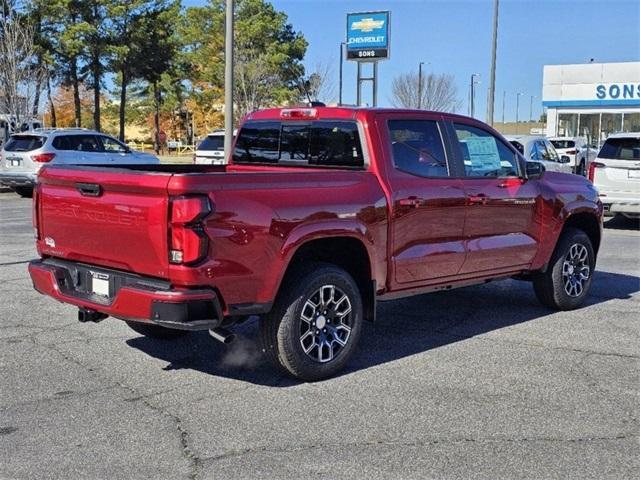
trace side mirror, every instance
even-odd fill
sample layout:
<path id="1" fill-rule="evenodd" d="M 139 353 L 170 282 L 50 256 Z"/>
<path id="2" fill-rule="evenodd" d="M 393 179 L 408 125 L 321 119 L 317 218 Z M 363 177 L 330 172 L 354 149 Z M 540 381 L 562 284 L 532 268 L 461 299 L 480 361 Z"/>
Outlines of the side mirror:
<path id="1" fill-rule="evenodd" d="M 566 155 L 562 155 L 560 158 L 560 163 L 569 163 L 571 161 L 570 157 Z"/>
<path id="2" fill-rule="evenodd" d="M 545 167 L 541 162 L 527 161 L 526 164 L 526 173 L 528 179 L 535 179 L 540 178 L 545 171 Z"/>

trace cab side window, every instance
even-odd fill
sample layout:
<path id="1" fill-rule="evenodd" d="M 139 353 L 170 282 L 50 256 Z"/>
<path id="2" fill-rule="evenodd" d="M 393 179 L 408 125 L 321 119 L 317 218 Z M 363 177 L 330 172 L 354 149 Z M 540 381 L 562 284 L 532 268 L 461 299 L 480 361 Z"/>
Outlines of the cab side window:
<path id="1" fill-rule="evenodd" d="M 501 177 L 518 176 L 518 161 L 515 153 L 497 137 L 486 131 L 470 125 L 454 123 L 455 132 L 462 155 L 464 163 L 465 175 L 469 177 Z"/>
<path id="2" fill-rule="evenodd" d="M 398 170 L 414 175 L 424 177 L 449 177 L 449 171 L 439 128 L 437 122 L 426 120 L 390 120 L 388 125 L 391 142 L 393 163 Z"/>

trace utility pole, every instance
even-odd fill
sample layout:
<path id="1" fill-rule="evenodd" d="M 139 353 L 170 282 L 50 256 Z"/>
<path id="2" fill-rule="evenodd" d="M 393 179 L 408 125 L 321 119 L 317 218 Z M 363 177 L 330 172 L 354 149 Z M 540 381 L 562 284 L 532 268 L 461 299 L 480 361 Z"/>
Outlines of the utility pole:
<path id="1" fill-rule="evenodd" d="M 481 75 L 479 74 L 475 73 L 471 75 L 470 88 L 470 117 L 474 117 L 475 107 L 474 103 L 475 101 L 475 84 L 480 83 L 475 81 L 475 77 L 479 77 Z"/>
<path id="2" fill-rule="evenodd" d="M 493 34 L 492 41 L 491 69 L 487 115 L 487 123 L 493 126 L 494 120 L 494 111 L 495 89 L 496 56 L 497 48 L 498 20 L 499 4 L 499 0 L 494 0 Z"/>
<path id="3" fill-rule="evenodd" d="M 419 62 L 418 81 L 418 97 L 417 108 L 420 109 L 422 108 L 422 67 L 424 63 L 425 62 Z"/>
<path id="4" fill-rule="evenodd" d="M 502 122 L 504 128 L 505 118 L 505 114 L 506 96 L 506 91 L 507 90 L 503 91 L 502 110 Z"/>
<path id="5" fill-rule="evenodd" d="M 231 154 L 233 139 L 233 129 L 234 123 L 233 114 L 234 110 L 233 101 L 234 77 L 233 73 L 234 69 L 234 63 L 233 59 L 234 53 L 234 46 L 233 42 L 234 36 L 234 0 L 226 0 L 225 33 L 225 105 L 225 110 L 224 121 L 225 125 L 224 148 L 224 152 L 227 162 Z"/>
<path id="6" fill-rule="evenodd" d="M 533 95 L 531 95 L 530 100 L 530 121 L 533 121 L 533 99 L 537 97 Z"/>
<path id="7" fill-rule="evenodd" d="M 339 69 L 339 95 L 338 106 L 342 105 L 343 99 L 343 56 L 344 58 L 343 51 L 343 47 L 345 44 L 345 42 L 340 42 L 340 46 Z"/>
<path id="8" fill-rule="evenodd" d="M 523 93 L 519 92 L 517 93 L 516 112 L 516 134 L 518 133 L 519 125 L 518 126 L 519 116 L 519 99 L 522 94 Z"/>

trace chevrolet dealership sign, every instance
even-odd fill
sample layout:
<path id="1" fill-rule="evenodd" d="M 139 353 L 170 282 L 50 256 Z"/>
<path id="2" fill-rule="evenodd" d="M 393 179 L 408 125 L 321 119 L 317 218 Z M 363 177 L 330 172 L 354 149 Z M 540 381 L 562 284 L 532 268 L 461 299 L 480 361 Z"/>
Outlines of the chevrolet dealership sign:
<path id="1" fill-rule="evenodd" d="M 347 33 L 346 37 L 347 55 L 348 59 L 363 61 L 385 59 L 389 57 L 389 23 L 390 15 L 388 11 L 383 12 L 377 12 L 351 13 L 347 14 Z"/>

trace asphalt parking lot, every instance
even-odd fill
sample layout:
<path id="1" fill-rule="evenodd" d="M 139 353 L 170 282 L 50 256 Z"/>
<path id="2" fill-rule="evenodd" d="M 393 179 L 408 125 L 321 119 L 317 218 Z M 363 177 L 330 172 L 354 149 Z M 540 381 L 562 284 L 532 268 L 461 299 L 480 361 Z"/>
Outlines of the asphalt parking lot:
<path id="1" fill-rule="evenodd" d="M 362 344 L 348 371 L 339 377 L 313 384 L 296 383 L 263 364 L 256 346 L 256 324 L 243 324 L 239 341 L 227 348 L 201 332 L 176 341 L 149 340 L 136 334 L 121 321 L 109 319 L 98 324 L 78 324 L 75 309 L 33 292 L 26 270 L 28 261 L 34 257 L 29 201 L 10 193 L 0 193 L 0 478 L 120 479 L 159 478 L 341 478 L 636 478 L 640 467 L 640 233 L 637 223 L 617 219 L 607 224 L 593 289 L 585 307 L 569 313 L 554 313 L 539 305 L 528 282 L 509 281 L 380 304 L 377 324 L 366 325 Z"/>

